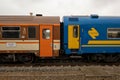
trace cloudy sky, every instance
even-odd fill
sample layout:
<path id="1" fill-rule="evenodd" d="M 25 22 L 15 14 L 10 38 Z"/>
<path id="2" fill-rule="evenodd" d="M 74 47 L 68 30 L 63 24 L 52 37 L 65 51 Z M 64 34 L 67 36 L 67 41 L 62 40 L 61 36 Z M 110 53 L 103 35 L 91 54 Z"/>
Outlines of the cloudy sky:
<path id="1" fill-rule="evenodd" d="M 0 15 L 29 15 L 30 12 L 33 12 L 34 14 L 34 15 L 38 13 L 48 16 L 50 15 L 51 16 L 55 15 L 56 16 L 60 16 L 62 17 L 64 15 L 86 15 L 95 14 L 102 15 L 106 15 L 111 16 L 109 15 L 116 16 L 120 16 L 120 0 L 0 0 Z"/>

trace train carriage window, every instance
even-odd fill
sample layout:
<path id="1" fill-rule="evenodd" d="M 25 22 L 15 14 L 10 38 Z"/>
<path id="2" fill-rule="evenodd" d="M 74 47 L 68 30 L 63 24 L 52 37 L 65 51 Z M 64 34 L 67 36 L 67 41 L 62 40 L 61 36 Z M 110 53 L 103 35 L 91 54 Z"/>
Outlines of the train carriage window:
<path id="1" fill-rule="evenodd" d="M 31 38 L 36 38 L 36 27 L 30 26 L 32 27 L 28 27 L 28 37 Z"/>
<path id="2" fill-rule="evenodd" d="M 42 33 L 43 35 L 42 34 L 43 39 L 50 39 L 50 30 L 48 29 L 43 29 Z"/>
<path id="3" fill-rule="evenodd" d="M 2 38 L 20 38 L 20 27 L 14 26 L 16 27 L 10 27 L 12 26 L 9 27 L 5 26 L 4 28 L 3 26 L 1 32 L 2 30 Z"/>
<path id="4" fill-rule="evenodd" d="M 78 26 L 74 26 L 73 29 L 73 37 L 76 38 L 78 37 Z"/>
<path id="5" fill-rule="evenodd" d="M 108 28 L 108 32 L 107 30 L 108 34 L 108 38 L 114 38 L 118 39 L 119 38 L 120 40 L 120 28 Z"/>

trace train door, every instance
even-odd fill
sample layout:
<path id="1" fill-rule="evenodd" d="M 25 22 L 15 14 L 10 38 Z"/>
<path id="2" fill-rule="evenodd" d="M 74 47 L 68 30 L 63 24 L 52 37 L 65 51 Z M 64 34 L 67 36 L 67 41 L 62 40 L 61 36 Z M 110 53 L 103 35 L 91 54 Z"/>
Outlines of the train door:
<path id="1" fill-rule="evenodd" d="M 52 57 L 53 50 L 52 45 L 52 41 L 53 43 L 52 36 L 53 38 L 52 33 L 53 31 L 52 26 L 42 26 L 44 25 L 40 26 L 40 57 Z"/>
<path id="2" fill-rule="evenodd" d="M 79 49 L 80 47 L 80 29 L 79 25 L 69 25 L 68 28 L 68 48 L 71 49 Z"/>

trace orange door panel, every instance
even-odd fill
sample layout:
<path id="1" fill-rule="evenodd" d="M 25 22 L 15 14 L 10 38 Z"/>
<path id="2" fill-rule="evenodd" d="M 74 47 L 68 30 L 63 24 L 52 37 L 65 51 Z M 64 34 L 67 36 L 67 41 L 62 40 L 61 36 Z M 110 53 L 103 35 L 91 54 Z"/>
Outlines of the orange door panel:
<path id="1" fill-rule="evenodd" d="M 52 36 L 53 38 L 52 34 L 53 30 L 52 31 L 52 26 L 42 26 L 44 25 L 40 26 L 40 57 L 52 57 L 53 50 L 52 45 Z"/>

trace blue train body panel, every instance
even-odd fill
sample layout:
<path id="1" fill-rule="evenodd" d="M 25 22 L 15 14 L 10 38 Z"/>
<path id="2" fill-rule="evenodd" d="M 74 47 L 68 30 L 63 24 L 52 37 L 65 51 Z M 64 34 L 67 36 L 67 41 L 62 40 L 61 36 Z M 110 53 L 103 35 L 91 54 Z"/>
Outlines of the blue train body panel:
<path id="1" fill-rule="evenodd" d="M 120 53 L 120 17 L 115 17 L 99 16 L 100 17 L 96 16 L 65 16 L 63 17 L 64 27 L 63 25 L 64 29 L 64 36 L 63 40 L 64 50 L 66 54 L 71 54 L 78 53 L 76 54 L 96 53 L 108 53 L 106 54 L 113 53 Z M 68 46 L 69 39 L 68 41 L 68 27 L 71 27 L 68 25 L 79 25 L 80 29 L 79 27 L 79 35 L 80 33 L 79 37 L 80 37 L 79 41 L 79 45 L 80 45 L 79 49 L 73 49 L 68 48 L 69 44 Z"/>

